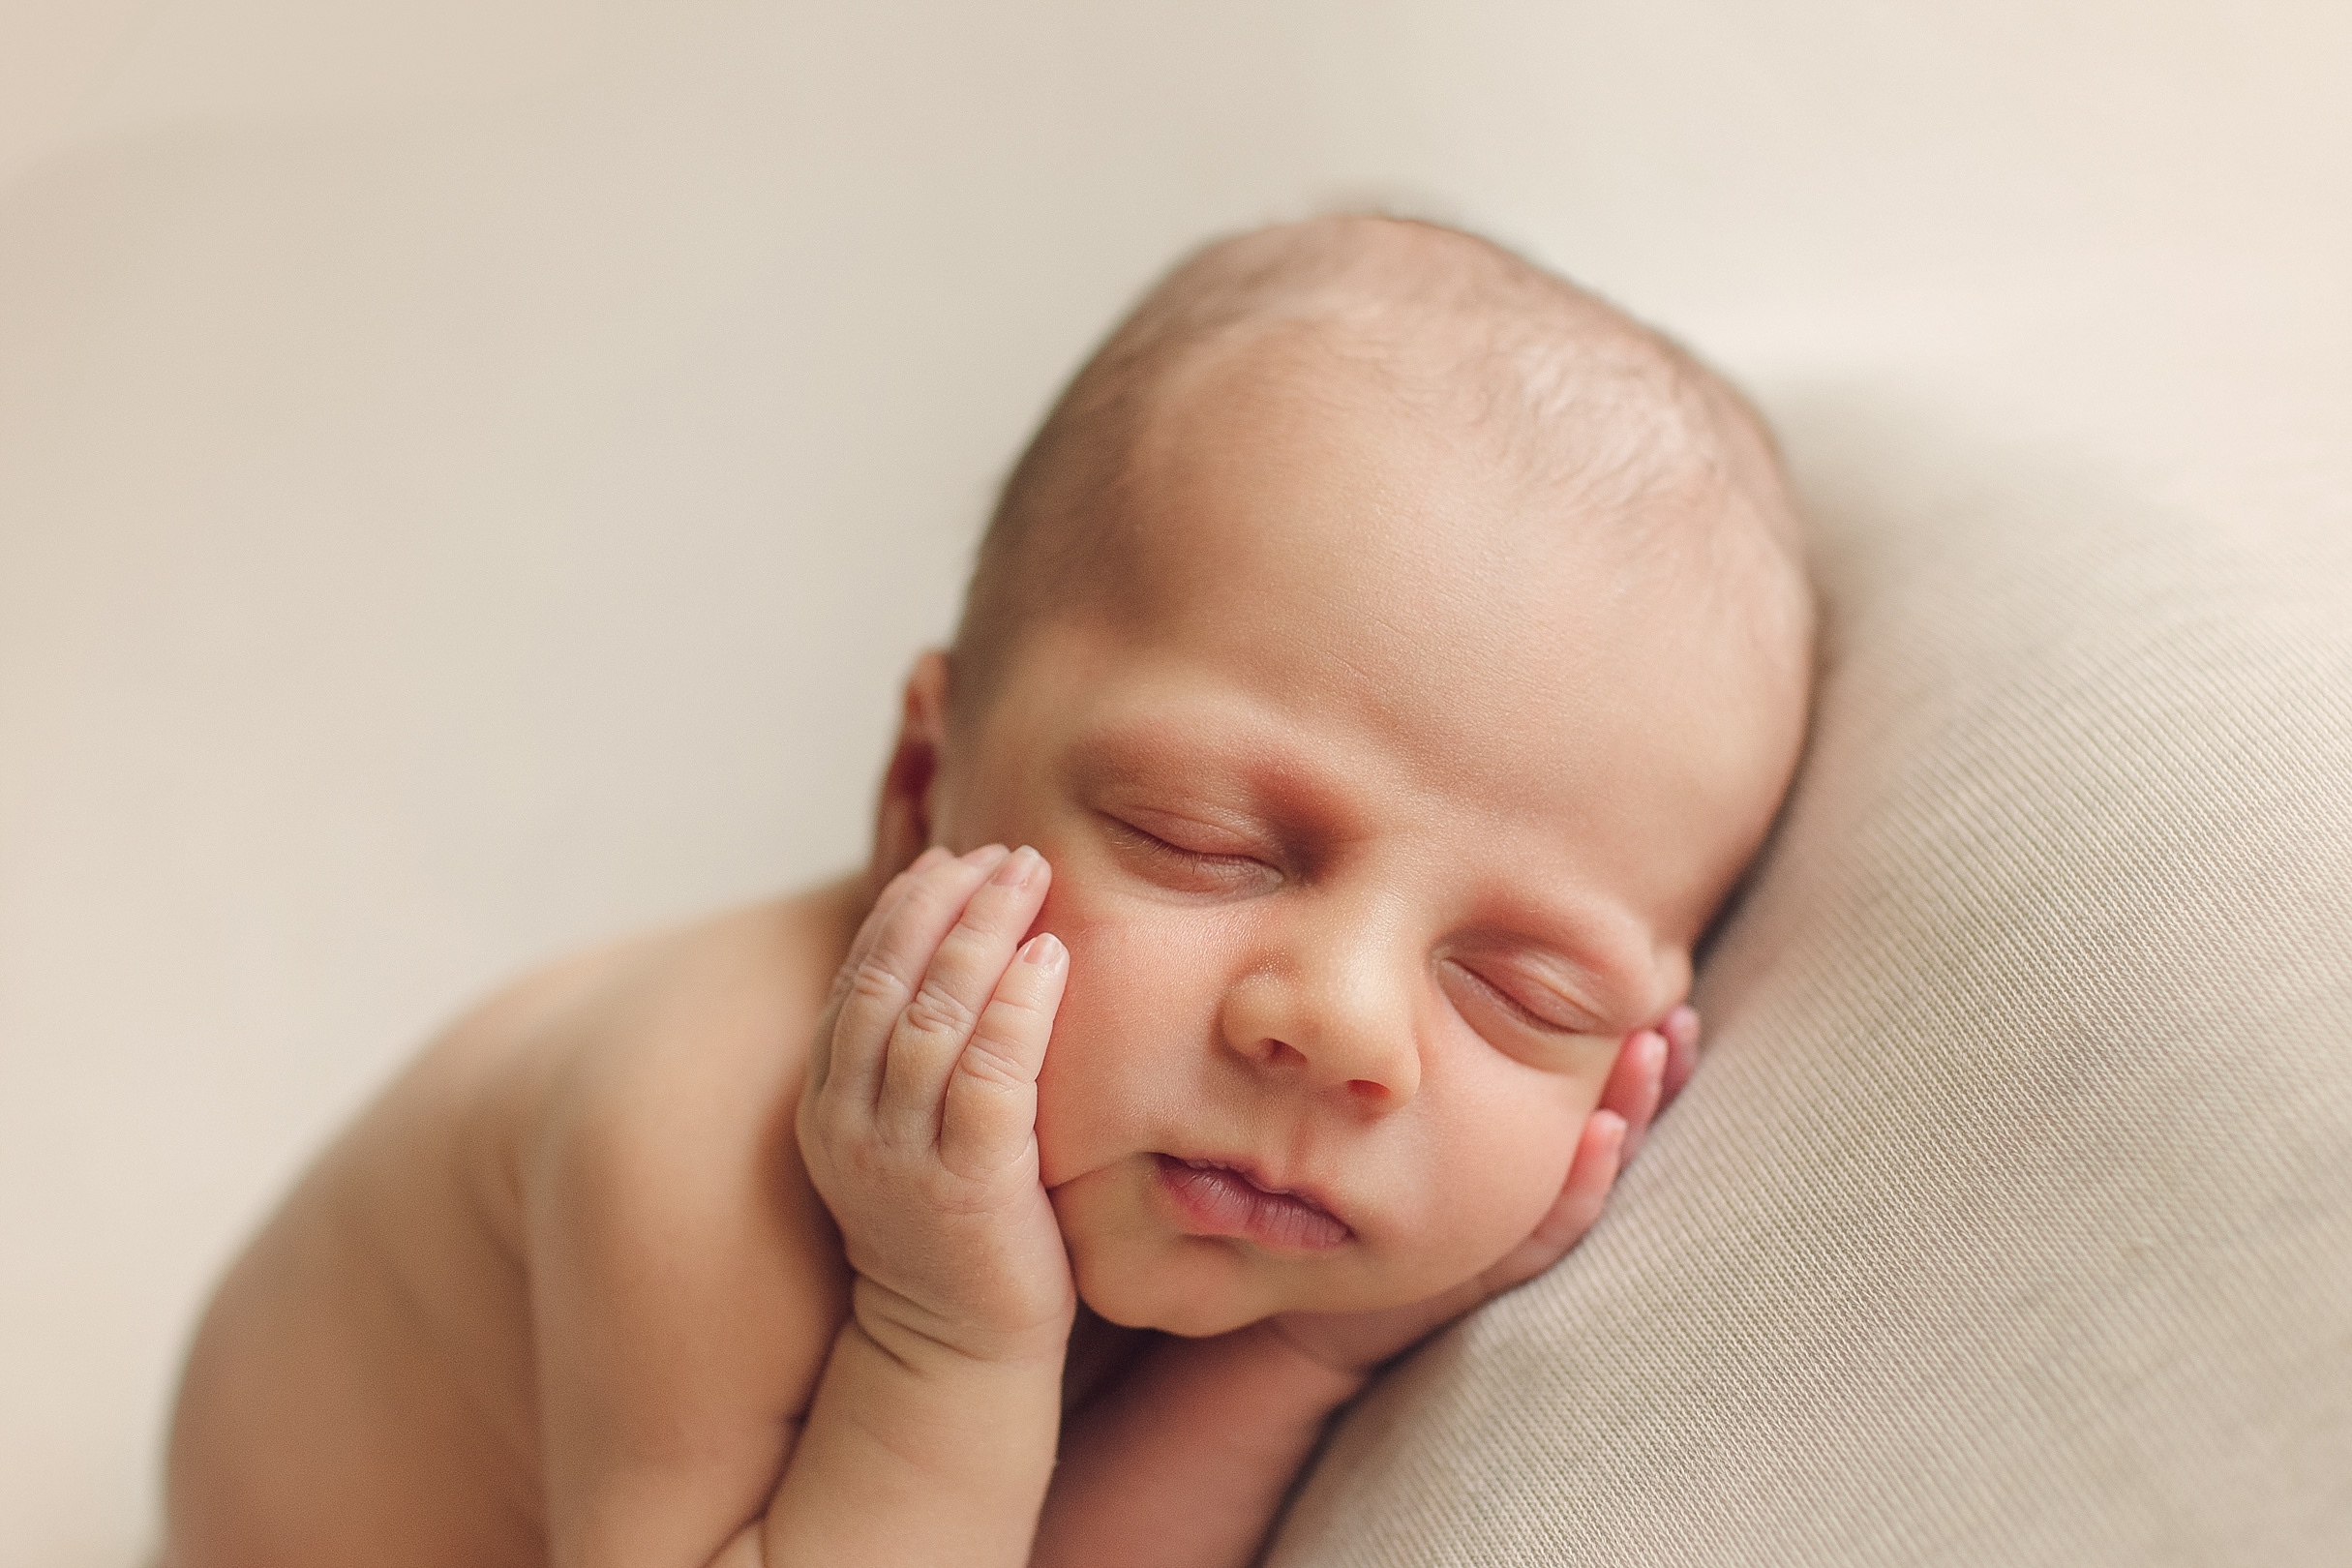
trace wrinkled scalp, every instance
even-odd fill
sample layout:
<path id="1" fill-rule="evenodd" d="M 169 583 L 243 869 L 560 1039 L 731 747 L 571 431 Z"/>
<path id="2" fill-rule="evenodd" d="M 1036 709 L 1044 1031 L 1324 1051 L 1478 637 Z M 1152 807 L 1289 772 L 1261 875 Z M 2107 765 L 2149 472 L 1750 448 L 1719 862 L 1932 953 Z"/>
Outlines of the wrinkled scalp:
<path id="1" fill-rule="evenodd" d="M 1129 563 L 1137 508 L 1126 503 L 1139 434 L 1176 373 L 1211 350 L 1278 338 L 1322 358 L 1333 374 L 1374 381 L 1421 414 L 1492 445 L 1498 467 L 1528 487 L 1564 491 L 1581 515 L 1616 529 L 1633 552 L 1670 548 L 1748 579 L 1759 566 L 1778 578 L 1767 635 L 1809 643 L 1811 617 L 1794 520 L 1769 430 L 1738 391 L 1668 339 L 1568 282 L 1485 238 L 1436 225 L 1383 217 L 1338 215 L 1216 240 L 1180 262 L 1144 296 L 1069 382 L 1009 477 L 981 544 L 952 652 L 951 710 L 962 720 L 985 706 L 1018 635 L 1040 618 L 1099 607 Z M 1656 518 L 1719 515 L 1721 527 L 1658 528 Z"/>

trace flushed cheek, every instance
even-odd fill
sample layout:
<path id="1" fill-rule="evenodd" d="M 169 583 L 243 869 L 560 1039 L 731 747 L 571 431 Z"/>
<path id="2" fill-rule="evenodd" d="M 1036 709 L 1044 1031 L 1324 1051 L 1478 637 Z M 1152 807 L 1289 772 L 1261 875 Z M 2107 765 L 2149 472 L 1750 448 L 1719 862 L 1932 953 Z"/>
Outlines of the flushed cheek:
<path id="1" fill-rule="evenodd" d="M 1049 1189 L 1112 1161 L 1157 1150 L 1152 1130 L 1182 1125 L 1186 1112 L 1199 1105 L 1202 1059 L 1215 1023 L 1215 988 L 1203 980 L 1210 967 L 1172 931 L 1058 887 L 1039 920 L 1070 947 L 1072 966 L 1040 1077 L 1038 1120 L 1041 1172 Z"/>
<path id="2" fill-rule="evenodd" d="M 1588 1106 L 1578 1093 L 1546 1083 L 1535 1090 L 1490 1101 L 1479 1112 L 1454 1120 L 1432 1143 L 1428 1155 L 1430 1174 L 1411 1224 L 1420 1241 L 1411 1272 L 1432 1291 L 1452 1286 L 1493 1265 L 1530 1234 L 1557 1199 Z"/>

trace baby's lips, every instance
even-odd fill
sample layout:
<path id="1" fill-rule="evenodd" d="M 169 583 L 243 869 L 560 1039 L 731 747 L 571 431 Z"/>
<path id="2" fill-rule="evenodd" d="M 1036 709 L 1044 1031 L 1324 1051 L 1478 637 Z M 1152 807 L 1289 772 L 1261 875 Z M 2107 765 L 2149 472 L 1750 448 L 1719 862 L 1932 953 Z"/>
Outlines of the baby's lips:
<path id="1" fill-rule="evenodd" d="M 1305 1191 L 1268 1188 L 1243 1167 L 1228 1162 L 1162 1154 L 1156 1156 L 1161 1186 L 1186 1218 L 1186 1227 L 1198 1235 L 1239 1237 L 1286 1250 L 1323 1251 L 1350 1240 L 1354 1231 L 1317 1195 Z"/>

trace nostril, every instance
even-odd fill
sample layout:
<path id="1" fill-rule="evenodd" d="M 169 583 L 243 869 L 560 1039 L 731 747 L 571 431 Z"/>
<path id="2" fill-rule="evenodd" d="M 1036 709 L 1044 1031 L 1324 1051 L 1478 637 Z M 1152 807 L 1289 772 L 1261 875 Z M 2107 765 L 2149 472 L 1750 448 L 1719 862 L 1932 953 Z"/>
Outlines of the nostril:
<path id="1" fill-rule="evenodd" d="M 1271 1064 L 1285 1065 L 1295 1062 L 1303 1063 L 1306 1059 L 1305 1053 L 1286 1041 L 1277 1039 L 1270 1039 L 1266 1043 L 1266 1058 Z"/>
<path id="2" fill-rule="evenodd" d="M 1346 1086 L 1352 1096 L 1359 1101 L 1384 1101 L 1390 1097 L 1391 1092 L 1387 1085 L 1374 1080 L 1357 1078 L 1349 1080 Z"/>

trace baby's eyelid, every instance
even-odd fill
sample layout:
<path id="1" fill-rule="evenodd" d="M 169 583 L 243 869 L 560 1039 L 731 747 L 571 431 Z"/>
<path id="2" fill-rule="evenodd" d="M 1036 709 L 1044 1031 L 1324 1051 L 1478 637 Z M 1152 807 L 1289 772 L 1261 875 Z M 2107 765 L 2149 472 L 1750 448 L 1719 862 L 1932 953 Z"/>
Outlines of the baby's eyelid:
<path id="1" fill-rule="evenodd" d="M 1602 1032 L 1587 1010 L 1560 997 L 1559 1002 L 1562 1010 L 1576 1013 L 1576 1021 L 1564 1022 L 1547 1016 L 1526 1005 L 1513 990 L 1469 965 L 1454 960 L 1454 966 L 1486 993 L 1531 1028 L 1550 1033 L 1569 1035 L 1583 1035 Z"/>
<path id="2" fill-rule="evenodd" d="M 1117 826 L 1174 853 L 1202 859 L 1234 861 L 1258 860 L 1261 857 L 1237 849 L 1203 849 L 1168 836 L 1170 832 L 1183 832 L 1175 818 L 1148 826 L 1120 815 L 1105 813 Z M 1208 834 L 1215 831 L 1201 825 L 1200 831 Z"/>
<path id="3" fill-rule="evenodd" d="M 1173 842 L 1149 829 L 1122 817 L 1107 812 L 1102 815 L 1116 829 L 1152 852 L 1175 858 L 1202 867 L 1238 871 L 1252 868 L 1267 869 L 1265 862 L 1256 857 L 1236 852 L 1199 850 Z"/>

